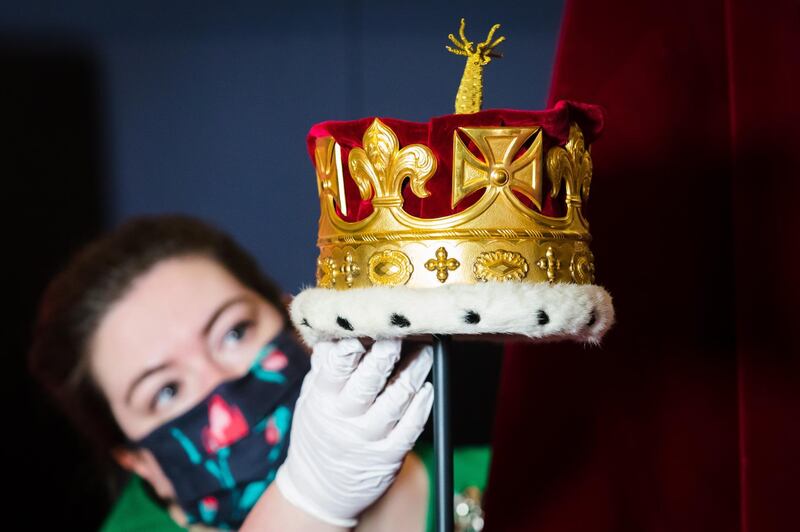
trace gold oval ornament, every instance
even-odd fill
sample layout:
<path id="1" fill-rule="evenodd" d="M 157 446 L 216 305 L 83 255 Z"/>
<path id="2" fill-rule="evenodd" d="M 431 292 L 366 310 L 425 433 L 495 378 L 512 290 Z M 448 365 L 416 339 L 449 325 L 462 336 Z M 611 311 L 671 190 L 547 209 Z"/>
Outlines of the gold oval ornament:
<path id="1" fill-rule="evenodd" d="M 571 259 L 569 268 L 573 279 L 577 284 L 589 284 L 594 283 L 595 277 L 594 257 L 591 251 L 588 250 L 584 251 L 576 251 L 573 255 Z"/>
<path id="2" fill-rule="evenodd" d="M 413 271 L 413 266 L 409 258 L 405 253 L 395 250 L 383 250 L 385 251 L 374 253 L 370 258 L 368 272 L 369 278 L 374 285 L 395 286 L 405 284 L 410 278 Z"/>
<path id="3" fill-rule="evenodd" d="M 335 283 L 337 272 L 335 261 L 330 257 L 323 258 L 318 258 L 316 274 L 317 286 L 324 288 L 331 288 Z"/>
<path id="4" fill-rule="evenodd" d="M 474 277 L 480 281 L 500 281 L 521 280 L 526 277 L 529 269 L 527 261 L 521 254 L 514 252 L 500 249 L 496 251 L 482 253 L 477 257 L 473 266 Z"/>

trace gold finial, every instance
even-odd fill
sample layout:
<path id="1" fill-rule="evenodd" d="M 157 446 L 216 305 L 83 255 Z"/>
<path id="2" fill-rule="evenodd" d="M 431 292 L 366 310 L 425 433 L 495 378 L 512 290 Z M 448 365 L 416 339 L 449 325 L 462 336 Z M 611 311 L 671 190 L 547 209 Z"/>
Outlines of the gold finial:
<path id="1" fill-rule="evenodd" d="M 496 24 L 492 26 L 485 41 L 478 43 L 473 50 L 473 41 L 468 41 L 464 33 L 465 23 L 464 18 L 461 18 L 459 32 L 460 40 L 455 38 L 452 33 L 448 35 L 449 40 L 454 44 L 456 48 L 446 45 L 447 50 L 457 55 L 466 56 L 467 60 L 457 94 L 455 108 L 457 114 L 468 114 L 480 111 L 482 100 L 482 70 L 484 65 L 488 64 L 493 57 L 502 57 L 501 53 L 493 51 L 495 47 L 505 40 L 504 35 L 492 42 L 493 35 L 501 24 Z"/>

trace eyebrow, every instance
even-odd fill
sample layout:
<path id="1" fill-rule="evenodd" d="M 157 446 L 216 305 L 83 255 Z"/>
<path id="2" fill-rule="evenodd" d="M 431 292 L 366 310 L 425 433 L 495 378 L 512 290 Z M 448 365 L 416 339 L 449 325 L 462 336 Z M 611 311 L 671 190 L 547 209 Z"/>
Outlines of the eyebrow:
<path id="1" fill-rule="evenodd" d="M 244 294 L 234 297 L 226 301 L 216 309 L 202 329 L 202 335 L 206 337 L 214 324 L 219 317 L 225 310 L 233 305 L 247 300 L 248 296 Z M 169 367 L 172 362 L 168 361 L 148 369 L 143 372 L 133 381 L 129 387 L 125 397 L 125 404 L 129 406 L 134 391 L 139 384 L 151 375 Z"/>

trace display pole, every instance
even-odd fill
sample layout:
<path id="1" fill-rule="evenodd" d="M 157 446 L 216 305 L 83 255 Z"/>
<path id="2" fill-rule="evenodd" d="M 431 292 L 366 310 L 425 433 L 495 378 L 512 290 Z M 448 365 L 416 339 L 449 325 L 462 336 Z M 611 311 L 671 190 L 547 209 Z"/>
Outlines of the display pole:
<path id="1" fill-rule="evenodd" d="M 454 520 L 453 505 L 454 501 L 453 482 L 453 455 L 450 434 L 449 383 L 449 356 L 452 339 L 450 335 L 442 335 L 434 334 L 433 384 L 434 388 L 433 422 L 434 449 L 436 469 L 435 474 L 436 510 L 435 515 L 437 532 L 454 532 Z"/>

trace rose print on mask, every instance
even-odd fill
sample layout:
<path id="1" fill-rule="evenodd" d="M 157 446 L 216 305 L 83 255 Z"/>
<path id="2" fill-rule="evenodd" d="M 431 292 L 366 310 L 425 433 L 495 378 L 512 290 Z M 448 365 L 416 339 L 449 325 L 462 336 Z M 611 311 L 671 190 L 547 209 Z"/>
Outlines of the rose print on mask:
<path id="1" fill-rule="evenodd" d="M 288 366 L 288 358 L 285 353 L 275 346 L 270 346 L 266 354 L 254 363 L 251 370 L 256 377 L 263 381 L 278 383 L 283 383 L 287 380 L 281 371 Z"/>
<path id="2" fill-rule="evenodd" d="M 265 440 L 268 444 L 273 445 L 279 442 L 281 437 L 280 432 L 272 419 L 268 424 L 265 431 Z"/>
<path id="3" fill-rule="evenodd" d="M 272 429 L 271 435 L 275 440 L 273 448 L 269 451 L 268 458 L 270 462 L 274 462 L 280 455 L 285 444 L 285 437 L 290 427 L 292 416 L 292 411 L 286 407 L 280 406 L 269 419 L 268 427 Z"/>
<path id="4" fill-rule="evenodd" d="M 286 367 L 288 363 L 288 359 L 284 353 L 277 349 L 275 349 L 269 356 L 263 359 L 261 365 L 264 370 L 271 371 L 279 371 Z"/>
<path id="5" fill-rule="evenodd" d="M 268 455 L 268 461 L 274 461 L 280 455 L 284 438 L 290 428 L 292 415 L 292 411 L 288 408 L 284 406 L 279 406 L 272 415 L 255 427 L 254 431 L 259 432 L 263 430 L 266 443 L 273 446 Z"/>
<path id="6" fill-rule="evenodd" d="M 229 446 L 249 433 L 248 423 L 238 406 L 228 404 L 223 397 L 215 394 L 209 402 L 209 424 L 202 431 L 202 441 L 207 453 L 214 454 L 221 448 Z"/>
<path id="7" fill-rule="evenodd" d="M 203 522 L 212 522 L 216 516 L 218 509 L 218 501 L 216 497 L 212 496 L 208 496 L 203 498 L 199 506 L 199 511 Z"/>

